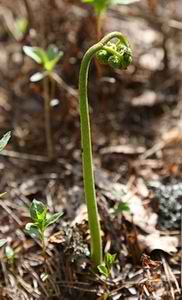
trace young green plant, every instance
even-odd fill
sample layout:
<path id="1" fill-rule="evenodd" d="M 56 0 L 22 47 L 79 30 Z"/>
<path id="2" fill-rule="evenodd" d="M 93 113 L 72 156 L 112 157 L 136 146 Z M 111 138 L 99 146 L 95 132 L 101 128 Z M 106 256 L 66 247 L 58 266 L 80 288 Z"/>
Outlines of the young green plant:
<path id="1" fill-rule="evenodd" d="M 31 82 L 36 82 L 42 80 L 43 80 L 44 103 L 44 112 L 45 128 L 47 148 L 48 157 L 51 159 L 54 157 L 54 152 L 52 139 L 51 128 L 50 105 L 50 103 L 54 96 L 55 84 L 56 73 L 54 73 L 54 68 L 55 70 L 56 65 L 63 55 L 63 52 L 58 50 L 58 48 L 54 45 L 50 45 L 47 49 L 46 51 L 39 47 L 35 47 L 25 46 L 24 45 L 23 50 L 27 56 L 28 56 L 43 67 L 43 71 L 35 73 L 30 79 Z M 49 84 L 51 84 L 51 91 L 49 91 Z"/>
<path id="2" fill-rule="evenodd" d="M 25 228 L 31 237 L 36 238 L 41 241 L 42 249 L 42 253 L 45 261 L 46 259 L 46 250 L 45 235 L 45 231 L 49 226 L 53 224 L 59 220 L 63 213 L 62 212 L 58 213 L 56 213 L 52 216 L 48 216 L 48 211 L 47 206 L 46 206 L 41 202 L 34 199 L 31 204 L 30 209 L 30 215 L 33 221 L 33 223 L 27 223 Z"/>
<path id="3" fill-rule="evenodd" d="M 108 279 L 111 274 L 111 272 L 112 268 L 116 261 L 116 254 L 114 254 L 106 253 L 104 258 L 104 262 L 100 265 L 98 267 L 99 272 L 107 279 Z"/>
<path id="4" fill-rule="evenodd" d="M 100 300 L 107 300 L 109 297 L 110 293 L 108 287 L 108 280 L 111 275 L 112 268 L 116 262 L 116 254 L 111 254 L 107 252 L 105 255 L 103 263 L 97 267 L 99 271 L 99 272 L 104 278 L 103 293 L 99 299 Z"/>
<path id="5" fill-rule="evenodd" d="M 114 32 L 109 34 L 105 37 L 99 42 L 91 47 L 85 54 L 82 60 L 80 69 L 79 82 L 80 108 L 81 134 L 82 153 L 83 167 L 83 171 L 84 187 L 87 205 L 88 213 L 88 217 L 91 239 L 91 258 L 96 267 L 102 263 L 102 243 L 98 211 L 96 198 L 95 185 L 93 170 L 92 145 L 91 140 L 91 134 L 89 114 L 89 110 L 87 90 L 88 82 L 88 73 L 90 64 L 92 59 L 95 55 L 101 63 L 109 65 L 114 68 L 126 69 L 132 61 L 132 52 L 126 37 L 124 37 L 122 33 L 118 32 Z M 113 39 L 118 40 L 114 42 L 116 43 L 111 42 Z"/>
<path id="6" fill-rule="evenodd" d="M 96 17 L 96 31 L 97 41 L 100 40 L 101 36 L 102 26 L 102 21 L 103 17 L 107 11 L 110 6 L 118 4 L 123 5 L 127 5 L 138 1 L 140 0 L 82 0 L 83 3 L 86 3 L 93 6 Z"/>
<path id="7" fill-rule="evenodd" d="M 13 267 L 14 267 L 16 256 L 14 251 L 12 247 L 8 244 L 8 240 L 6 239 L 0 239 L 0 250 L 2 247 L 3 251 L 3 259 L 6 259 L 9 264 Z"/>

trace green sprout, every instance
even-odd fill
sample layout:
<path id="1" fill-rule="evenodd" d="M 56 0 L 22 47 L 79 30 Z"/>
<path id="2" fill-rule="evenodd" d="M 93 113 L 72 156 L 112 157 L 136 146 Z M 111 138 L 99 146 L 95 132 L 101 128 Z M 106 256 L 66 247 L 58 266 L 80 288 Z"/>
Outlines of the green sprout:
<path id="1" fill-rule="evenodd" d="M 15 253 L 12 247 L 8 244 L 7 239 L 0 239 L 0 248 L 3 248 L 3 257 L 6 258 L 9 263 L 13 266 L 15 262 Z"/>
<path id="2" fill-rule="evenodd" d="M 89 113 L 88 96 L 87 92 L 89 67 L 92 59 L 95 55 L 101 63 L 109 64 L 111 66 L 115 68 L 126 69 L 132 61 L 132 52 L 126 37 L 124 37 L 122 33 L 118 32 L 114 32 L 109 34 L 105 37 L 99 42 L 91 47 L 85 54 L 82 60 L 80 70 L 79 83 L 80 105 L 81 137 L 82 153 L 83 167 L 83 171 L 84 187 L 87 205 L 89 226 L 90 230 L 91 240 L 91 258 L 96 267 L 102 264 L 102 243 L 99 219 L 96 196 L 94 175 L 93 172 L 93 164 L 92 151 L 91 134 Z M 113 39 L 117 40 L 116 43 L 110 43 Z"/>
<path id="3" fill-rule="evenodd" d="M 11 264 L 13 265 L 15 262 L 15 253 L 12 247 L 8 245 L 6 245 L 5 248 L 5 255 L 7 259 L 10 263 Z"/>
<path id="4" fill-rule="evenodd" d="M 104 278 L 105 279 L 104 284 L 104 291 L 100 299 L 105 300 L 109 299 L 108 298 L 110 293 L 108 287 L 108 282 L 107 282 L 110 276 L 111 276 L 111 272 L 113 267 L 116 262 L 116 254 L 114 254 L 106 253 L 104 259 L 103 263 L 97 267 L 99 271 L 99 272 Z"/>
<path id="5" fill-rule="evenodd" d="M 140 0 L 82 0 L 82 2 L 93 6 L 96 16 L 96 25 L 97 39 L 98 41 L 101 37 L 102 19 L 102 17 L 107 11 L 110 6 L 119 4 L 122 5 L 128 5 L 135 2 L 137 2 Z"/>
<path id="6" fill-rule="evenodd" d="M 43 72 L 34 74 L 31 78 L 31 81 L 37 81 L 43 78 L 54 70 L 58 61 L 62 58 L 63 54 L 63 52 L 58 49 L 55 45 L 50 45 L 47 49 L 46 51 L 43 49 L 39 47 L 24 46 L 23 49 L 26 55 L 33 59 L 34 61 L 43 66 Z M 37 76 L 34 75 L 38 74 L 37 75 Z"/>
<path id="7" fill-rule="evenodd" d="M 104 258 L 104 262 L 102 264 L 97 267 L 100 273 L 107 279 L 109 278 L 111 274 L 112 268 L 116 261 L 116 254 L 112 254 L 108 253 L 107 252 Z"/>
<path id="8" fill-rule="evenodd" d="M 39 47 L 35 47 L 25 46 L 24 45 L 23 50 L 27 56 L 28 56 L 32 59 L 37 63 L 41 65 L 43 69 L 42 72 L 38 72 L 31 76 L 30 81 L 32 82 L 36 82 L 42 80 L 43 80 L 44 103 L 45 123 L 46 140 L 47 146 L 48 158 L 52 159 L 54 155 L 53 145 L 51 132 L 50 109 L 50 103 L 53 97 L 54 97 L 55 83 L 55 78 L 57 78 L 56 74 L 54 70 L 57 64 L 62 57 L 63 56 L 63 52 L 58 49 L 55 45 L 50 45 L 47 49 L 46 51 Z M 49 91 L 49 82 L 51 85 L 51 91 Z"/>
<path id="9" fill-rule="evenodd" d="M 25 228 L 27 233 L 32 237 L 38 239 L 41 243 L 42 249 L 42 253 L 45 260 L 46 260 L 46 253 L 45 234 L 45 230 L 51 225 L 58 221 L 63 214 L 62 212 L 58 213 L 56 213 L 52 216 L 48 216 L 48 208 L 41 202 L 34 199 L 31 204 L 30 209 L 30 215 L 33 221 L 33 223 L 27 223 Z"/>

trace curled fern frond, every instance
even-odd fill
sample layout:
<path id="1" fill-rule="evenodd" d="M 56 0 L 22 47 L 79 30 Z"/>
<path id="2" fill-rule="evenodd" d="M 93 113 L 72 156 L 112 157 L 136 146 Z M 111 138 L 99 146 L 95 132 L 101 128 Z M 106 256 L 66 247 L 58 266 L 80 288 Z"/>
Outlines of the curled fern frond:
<path id="1" fill-rule="evenodd" d="M 104 49 L 99 50 L 96 55 L 97 58 L 101 64 L 107 64 L 114 68 L 125 69 L 131 64 L 132 60 L 132 51 L 128 43 L 128 42 L 123 43 L 123 41 L 120 41 L 115 44 L 110 42 L 109 42 L 102 48 Z"/>
<path id="2" fill-rule="evenodd" d="M 96 53 L 96 56 L 100 63 L 103 64 L 108 64 L 108 61 L 109 59 L 112 55 L 113 54 L 108 51 L 103 49 L 102 49 Z M 108 42 L 107 45 L 107 47 L 109 47 L 113 49 L 114 50 L 116 50 L 116 45 L 114 43 Z"/>

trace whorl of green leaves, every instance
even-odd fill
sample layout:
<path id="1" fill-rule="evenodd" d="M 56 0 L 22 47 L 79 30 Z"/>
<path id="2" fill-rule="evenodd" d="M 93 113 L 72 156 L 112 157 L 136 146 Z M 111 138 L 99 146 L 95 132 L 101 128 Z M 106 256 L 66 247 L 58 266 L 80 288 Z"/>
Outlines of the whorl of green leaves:
<path id="1" fill-rule="evenodd" d="M 51 225 L 58 221 L 63 214 L 62 212 L 58 213 L 56 213 L 53 215 L 49 216 L 48 212 L 48 208 L 41 202 L 34 199 L 31 204 L 30 209 L 30 215 L 32 219 L 35 222 L 31 223 L 27 223 L 25 228 L 27 233 L 31 234 L 30 235 L 30 236 L 35 237 L 41 240 L 43 239 L 44 235 L 44 231 Z"/>
<path id="2" fill-rule="evenodd" d="M 53 71 L 53 70 L 58 62 L 62 57 L 63 56 L 63 52 L 58 49 L 56 45 L 49 45 L 47 49 L 48 50 L 45 50 L 39 47 L 37 47 L 23 46 L 23 50 L 25 54 L 31 58 L 36 62 L 39 64 L 43 65 L 44 69 L 49 72 Z"/>

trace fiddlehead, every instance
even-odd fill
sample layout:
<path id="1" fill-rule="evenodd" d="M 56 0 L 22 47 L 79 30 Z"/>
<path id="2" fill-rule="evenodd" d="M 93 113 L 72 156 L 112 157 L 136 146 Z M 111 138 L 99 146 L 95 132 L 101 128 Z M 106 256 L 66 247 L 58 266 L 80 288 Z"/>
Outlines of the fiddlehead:
<path id="1" fill-rule="evenodd" d="M 131 64 L 132 60 L 132 52 L 130 47 L 128 43 L 127 42 L 125 46 L 122 41 L 117 42 L 116 44 L 109 42 L 104 46 L 103 45 L 103 49 L 99 50 L 96 54 L 97 57 L 100 63 L 105 64 L 107 64 L 114 68 L 125 69 Z"/>
<path id="2" fill-rule="evenodd" d="M 93 170 L 92 146 L 91 139 L 91 134 L 89 114 L 88 97 L 87 93 L 88 77 L 88 73 L 91 60 L 95 54 L 101 63 L 108 64 L 115 68 L 118 67 L 125 70 L 132 60 L 132 53 L 129 44 L 127 40 L 120 32 L 114 32 L 109 34 L 105 37 L 99 42 L 90 48 L 85 54 L 82 61 L 80 70 L 79 83 L 80 105 L 81 134 L 81 142 L 83 151 L 82 155 L 83 165 L 83 171 L 84 187 L 86 199 L 88 213 L 88 217 L 91 240 L 91 258 L 96 267 L 102 263 L 102 243 L 98 211 L 96 198 L 95 185 Z M 113 38 L 118 39 L 116 44 L 110 42 Z"/>

